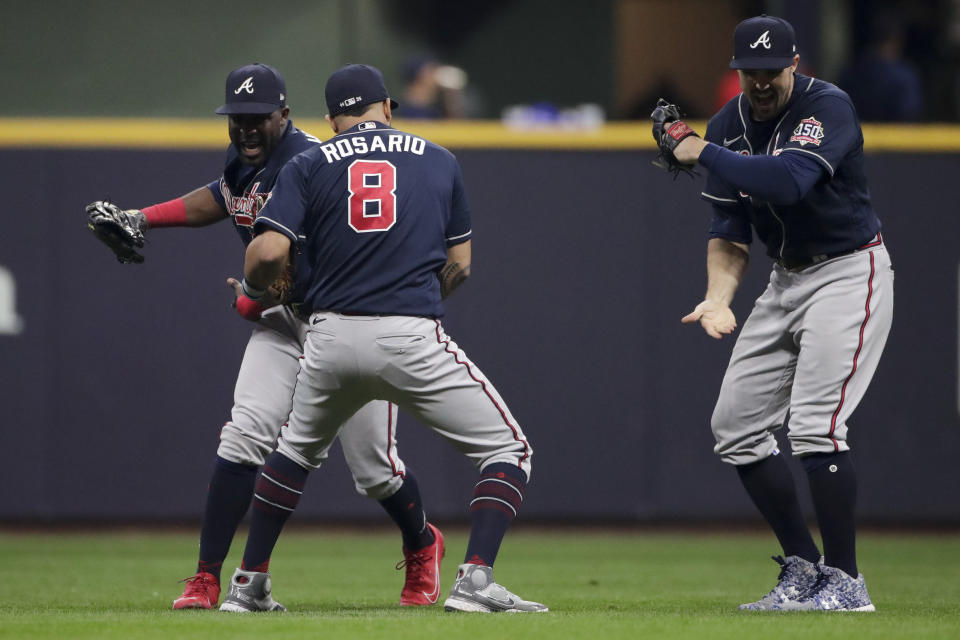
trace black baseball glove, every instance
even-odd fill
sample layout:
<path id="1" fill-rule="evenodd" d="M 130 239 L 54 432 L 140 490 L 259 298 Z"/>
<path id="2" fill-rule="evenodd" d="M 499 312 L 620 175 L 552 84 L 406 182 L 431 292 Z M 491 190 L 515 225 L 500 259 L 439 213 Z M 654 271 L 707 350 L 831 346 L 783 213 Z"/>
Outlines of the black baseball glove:
<path id="1" fill-rule="evenodd" d="M 653 136 L 659 150 L 658 156 L 653 164 L 658 167 L 674 174 L 674 180 L 682 171 L 690 176 L 698 175 L 694 170 L 694 165 L 679 162 L 674 154 L 674 150 L 681 141 L 690 136 L 700 136 L 683 121 L 678 107 L 660 98 L 655 109 L 650 116 L 653 122 Z"/>
<path id="2" fill-rule="evenodd" d="M 96 201 L 86 206 L 85 210 L 88 217 L 87 227 L 103 242 L 113 251 L 120 263 L 144 263 L 144 257 L 136 250 L 144 246 L 144 236 L 143 232 L 146 227 L 146 222 L 142 213 L 138 210 L 123 210 L 113 203 L 106 201 Z"/>

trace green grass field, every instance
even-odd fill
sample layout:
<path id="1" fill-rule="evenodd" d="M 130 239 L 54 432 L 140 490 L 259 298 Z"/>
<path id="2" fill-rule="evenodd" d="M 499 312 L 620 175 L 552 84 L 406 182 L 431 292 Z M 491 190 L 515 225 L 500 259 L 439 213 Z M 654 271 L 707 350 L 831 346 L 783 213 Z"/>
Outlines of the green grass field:
<path id="1" fill-rule="evenodd" d="M 400 558 L 398 536 L 381 530 L 368 533 L 328 532 L 293 529 L 282 536 L 271 564 L 275 597 L 290 610 L 285 614 L 230 615 L 212 611 L 171 611 L 171 602 L 183 588 L 177 581 L 193 573 L 197 534 L 136 532 L 100 533 L 0 533 L 0 638 L 337 638 L 534 639 L 605 638 L 760 638 L 854 638 L 960 638 L 960 535 L 861 534 L 859 560 L 878 612 L 871 614 L 738 613 L 736 604 L 762 596 L 774 583 L 778 567 L 766 557 L 776 550 L 771 537 L 759 534 L 691 534 L 520 530 L 508 535 L 496 567 L 497 580 L 523 597 L 549 604 L 551 613 L 520 615 L 447 614 L 439 606 L 411 609 L 396 606 L 403 575 L 393 567 Z M 447 533 L 448 550 L 443 569 L 443 591 L 447 592 L 466 543 L 466 530 L 450 529 Z M 225 576 L 238 564 L 239 543 L 228 558 Z"/>

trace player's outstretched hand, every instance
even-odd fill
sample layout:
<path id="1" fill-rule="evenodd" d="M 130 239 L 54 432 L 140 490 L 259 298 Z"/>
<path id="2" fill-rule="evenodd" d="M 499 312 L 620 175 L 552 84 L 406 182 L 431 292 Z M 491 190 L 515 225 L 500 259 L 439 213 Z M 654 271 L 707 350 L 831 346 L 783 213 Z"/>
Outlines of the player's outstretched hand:
<path id="1" fill-rule="evenodd" d="M 692 312 L 681 319 L 681 323 L 691 323 L 699 321 L 707 334 L 712 338 L 719 339 L 735 330 L 737 325 L 735 317 L 729 306 L 710 300 L 705 300 L 696 306 Z"/>

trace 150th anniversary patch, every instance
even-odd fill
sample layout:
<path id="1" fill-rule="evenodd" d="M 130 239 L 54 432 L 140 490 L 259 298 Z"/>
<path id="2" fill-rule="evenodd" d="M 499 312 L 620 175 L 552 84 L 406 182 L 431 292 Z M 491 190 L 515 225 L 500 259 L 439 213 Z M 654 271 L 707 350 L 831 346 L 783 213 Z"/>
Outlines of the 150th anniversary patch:
<path id="1" fill-rule="evenodd" d="M 821 122 L 812 117 L 808 117 L 800 121 L 788 142 L 797 142 L 804 147 L 808 144 L 819 146 L 824 136 L 823 126 Z"/>

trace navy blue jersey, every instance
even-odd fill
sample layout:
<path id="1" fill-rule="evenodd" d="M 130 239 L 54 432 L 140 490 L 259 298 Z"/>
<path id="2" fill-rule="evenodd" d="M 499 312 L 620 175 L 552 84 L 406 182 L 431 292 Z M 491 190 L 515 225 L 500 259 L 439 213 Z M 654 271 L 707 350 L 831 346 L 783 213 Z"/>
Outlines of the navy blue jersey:
<path id="1" fill-rule="evenodd" d="M 317 138 L 296 128 L 292 120 L 288 120 L 287 126 L 278 144 L 263 167 L 258 168 L 243 162 L 234 146 L 230 145 L 227 152 L 224 170 L 221 177 L 207 185 L 216 200 L 228 213 L 245 246 L 249 245 L 254 236 L 253 226 L 259 212 L 270 195 L 281 169 L 294 156 L 320 143 Z M 305 262 L 300 256 L 295 262 L 294 287 L 290 295 L 290 303 L 303 301 L 309 277 Z M 303 242 L 300 238 L 295 244 L 302 250 Z"/>
<path id="2" fill-rule="evenodd" d="M 871 205 L 863 164 L 863 138 L 859 122 L 849 97 L 834 85 L 795 73 L 793 93 L 780 115 L 772 121 L 756 122 L 751 119 L 749 103 L 743 94 L 731 99 L 709 122 L 705 136 L 707 141 L 745 155 L 802 154 L 803 164 L 815 171 L 819 168 L 820 176 L 811 189 L 792 204 L 774 204 L 754 198 L 713 174 L 709 174 L 702 197 L 715 206 L 709 236 L 745 243 L 752 240 L 751 225 L 771 257 L 800 259 L 857 249 L 879 232 L 881 224 Z"/>
<path id="3" fill-rule="evenodd" d="M 299 234 L 305 234 L 313 281 L 306 298 L 310 309 L 374 314 L 442 317 L 443 311 L 438 272 L 446 264 L 447 248 L 470 239 L 471 223 L 460 168 L 454 156 L 444 148 L 381 123 L 368 120 L 297 156 L 282 170 L 270 198 L 255 222 L 255 231 L 275 230 L 295 241 Z"/>

